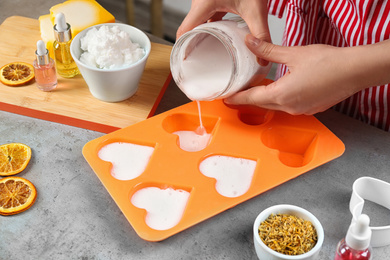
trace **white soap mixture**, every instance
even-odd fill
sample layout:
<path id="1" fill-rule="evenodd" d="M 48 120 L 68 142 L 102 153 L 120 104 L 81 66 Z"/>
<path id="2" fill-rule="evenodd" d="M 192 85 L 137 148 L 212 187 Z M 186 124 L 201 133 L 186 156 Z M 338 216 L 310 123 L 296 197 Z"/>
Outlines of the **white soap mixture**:
<path id="1" fill-rule="evenodd" d="M 155 187 L 147 187 L 138 191 L 132 196 L 131 201 L 134 206 L 145 209 L 147 213 L 145 221 L 148 226 L 157 230 L 167 230 L 177 225 L 180 221 L 184 213 L 190 194 L 189 192 L 179 189 L 168 188 L 166 189 L 162 189 Z"/>
<path id="2" fill-rule="evenodd" d="M 257 58 L 247 47 L 245 43 L 245 37 L 250 32 L 248 27 L 242 19 L 238 18 L 201 24 L 192 30 L 182 35 L 176 42 L 172 50 L 170 63 L 172 75 L 174 80 L 178 86 L 189 99 L 194 100 L 205 100 L 210 101 L 216 99 L 223 99 L 235 93 L 252 85 L 254 86 L 260 83 L 265 77 L 270 69 L 271 63 L 264 67 L 260 66 L 257 62 Z"/>
<path id="3" fill-rule="evenodd" d="M 115 178 L 119 180 L 131 180 L 141 175 L 145 170 L 154 151 L 154 147 L 152 147 L 122 142 L 116 142 L 107 145 L 100 149 L 98 153 L 98 157 L 103 160 L 111 162 L 113 166 L 112 165 L 111 175 Z"/>
<path id="4" fill-rule="evenodd" d="M 80 55 L 80 61 L 87 65 L 102 69 L 114 69 L 124 67 L 132 64 L 143 58 L 145 55 L 145 50 L 138 45 L 140 44 L 132 42 L 128 33 L 120 30 L 119 26 L 107 26 L 103 25 L 99 29 L 93 28 L 88 31 L 85 36 L 81 38 L 81 48 L 84 52 Z"/>
<path id="5" fill-rule="evenodd" d="M 216 189 L 218 193 L 226 197 L 236 197 L 240 196 L 244 194 L 249 190 L 255 170 L 256 166 L 256 161 L 242 158 L 237 158 L 228 156 L 214 155 L 216 156 L 211 156 L 202 161 L 199 166 L 199 169 L 203 175 L 216 179 Z"/>
<path id="6" fill-rule="evenodd" d="M 232 72 L 232 62 L 228 52 L 220 41 L 216 38 L 208 34 L 203 40 L 198 43 L 192 51 L 183 61 L 181 69 L 182 69 L 182 81 L 180 85 L 184 93 L 192 100 L 202 100 L 217 96 L 228 86 Z"/>
<path id="7" fill-rule="evenodd" d="M 206 148 L 209 143 L 211 136 L 212 135 L 205 132 L 201 134 L 200 134 L 195 131 L 177 131 L 172 133 L 175 134 L 179 136 L 179 146 L 182 150 L 190 152 L 195 152 L 200 151 Z"/>

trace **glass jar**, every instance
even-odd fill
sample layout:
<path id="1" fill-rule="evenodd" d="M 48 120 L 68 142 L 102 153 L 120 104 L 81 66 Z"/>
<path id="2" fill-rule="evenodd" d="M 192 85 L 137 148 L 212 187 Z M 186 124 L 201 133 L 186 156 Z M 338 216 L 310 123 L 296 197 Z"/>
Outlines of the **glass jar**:
<path id="1" fill-rule="evenodd" d="M 173 47 L 170 58 L 171 72 L 174 80 L 183 93 L 191 100 L 212 100 L 225 98 L 245 88 L 259 84 L 267 75 L 271 67 L 271 62 L 266 66 L 260 66 L 257 62 L 257 58 L 247 47 L 245 43 L 245 36 L 250 33 L 248 26 L 240 17 L 215 22 L 205 23 L 182 35 L 177 41 Z"/>

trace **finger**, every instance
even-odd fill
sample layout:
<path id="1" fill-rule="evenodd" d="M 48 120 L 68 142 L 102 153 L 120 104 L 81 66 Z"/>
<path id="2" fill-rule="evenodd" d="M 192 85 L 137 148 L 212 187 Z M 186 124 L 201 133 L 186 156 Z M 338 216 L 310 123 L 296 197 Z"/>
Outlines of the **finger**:
<path id="1" fill-rule="evenodd" d="M 287 47 L 279 46 L 259 39 L 254 37 L 253 35 L 248 34 L 246 37 L 245 41 L 247 46 L 257 57 L 273 62 L 277 63 L 286 64 L 287 62 L 289 53 L 286 48 L 289 48 Z"/>
<path id="2" fill-rule="evenodd" d="M 253 105 L 266 108 L 275 107 L 273 103 L 274 103 L 273 92 L 269 90 L 275 87 L 275 82 L 274 82 L 266 86 L 259 86 L 253 87 L 243 91 L 241 91 L 229 97 L 224 100 L 225 103 L 231 105 Z"/>
<path id="3" fill-rule="evenodd" d="M 186 32 L 191 30 L 197 26 L 206 22 L 211 18 L 217 13 L 212 7 L 206 4 L 204 4 L 200 5 L 192 6 L 189 12 L 178 29 L 177 32 L 177 36 L 176 34 L 177 39 L 183 34 Z"/>
<path id="4" fill-rule="evenodd" d="M 255 24 L 256 28 L 249 29 L 251 30 L 252 35 L 256 35 L 255 39 L 257 39 L 261 41 L 269 42 L 270 43 L 272 42 L 268 28 L 268 26 L 265 27 L 260 25 L 260 23 L 257 23 Z M 263 58 L 259 57 L 257 60 L 260 65 L 263 66 L 267 66 L 269 62 L 269 61 Z M 252 22 L 251 24 L 253 24 Z M 253 32 L 255 33 L 252 33 Z"/>
<path id="5" fill-rule="evenodd" d="M 246 7 L 242 7 L 242 12 L 241 16 L 246 22 L 252 35 L 258 39 L 268 42 L 272 42 L 269 29 L 268 22 L 268 13 L 267 2 L 257 1 L 253 1 L 254 6 Z M 258 62 L 261 66 L 267 66 L 269 62 L 266 60 L 261 58 L 257 58 Z"/>
<path id="6" fill-rule="evenodd" d="M 222 18 L 228 13 L 224 12 L 218 12 L 214 14 L 208 21 L 209 22 L 219 21 L 223 19 Z"/>
<path id="7" fill-rule="evenodd" d="M 258 0 L 254 1 L 234 1 L 235 3 L 232 9 L 237 10 L 237 14 L 245 21 L 249 28 L 251 34 L 260 39 L 266 41 L 271 42 L 271 39 L 268 27 L 268 13 L 267 0 Z"/>
<path id="8" fill-rule="evenodd" d="M 250 31 L 253 36 L 261 40 L 268 42 L 272 42 L 269 30 L 267 18 L 269 17 L 265 13 L 265 17 L 259 16 L 258 13 L 256 17 L 246 16 L 246 15 L 242 17 L 246 22 Z"/>

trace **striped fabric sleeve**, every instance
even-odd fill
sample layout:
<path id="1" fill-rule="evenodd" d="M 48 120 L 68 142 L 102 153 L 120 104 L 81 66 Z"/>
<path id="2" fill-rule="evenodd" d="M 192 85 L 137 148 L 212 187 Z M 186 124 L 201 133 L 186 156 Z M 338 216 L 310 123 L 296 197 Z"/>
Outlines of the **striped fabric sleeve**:
<path id="1" fill-rule="evenodd" d="M 286 25 L 282 45 L 289 46 L 305 45 L 318 43 L 341 47 L 355 46 L 371 44 L 390 39 L 390 0 L 337 0 L 269 0 L 268 5 L 269 14 L 274 15 L 280 18 L 286 11 Z M 377 127 L 386 131 L 390 131 L 390 91 L 387 84 L 382 86 L 374 86 L 359 92 L 335 106 L 335 109 L 350 116 Z M 279 64 L 275 79 L 276 80 L 281 77 L 288 71 L 288 67 L 283 64 Z"/>
<path id="2" fill-rule="evenodd" d="M 269 0 L 268 3 L 268 10 L 269 14 L 276 16 L 279 18 L 282 18 L 287 1 L 288 0 Z"/>

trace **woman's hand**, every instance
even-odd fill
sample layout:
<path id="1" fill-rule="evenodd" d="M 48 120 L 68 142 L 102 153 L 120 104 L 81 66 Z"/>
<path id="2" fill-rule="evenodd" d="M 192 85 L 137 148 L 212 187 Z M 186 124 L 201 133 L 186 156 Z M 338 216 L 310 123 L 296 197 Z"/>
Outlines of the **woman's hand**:
<path id="1" fill-rule="evenodd" d="M 390 82 L 389 69 L 390 61 L 388 51 L 390 41 L 369 46 L 349 47 L 342 48 L 319 44 L 315 45 L 288 47 L 277 46 L 257 39 L 251 35 L 247 35 L 246 40 L 247 47 L 257 56 L 272 62 L 286 64 L 288 72 L 278 80 L 267 86 L 257 86 L 238 93 L 226 99 L 224 103 L 237 105 L 242 104 L 250 104 L 269 109 L 285 111 L 291 114 L 312 114 L 323 111 L 363 89 L 378 84 L 385 84 Z"/>
<path id="2" fill-rule="evenodd" d="M 269 42 L 271 42 L 271 39 L 268 27 L 268 17 L 267 0 L 193 0 L 190 11 L 189 12 L 183 21 L 177 32 L 177 39 L 183 34 L 197 26 L 206 22 L 211 21 L 221 20 L 226 13 L 233 13 L 238 15 L 245 20 L 251 32 L 256 38 Z"/>

